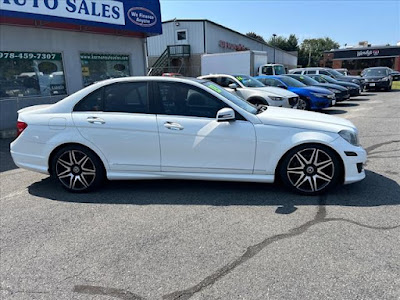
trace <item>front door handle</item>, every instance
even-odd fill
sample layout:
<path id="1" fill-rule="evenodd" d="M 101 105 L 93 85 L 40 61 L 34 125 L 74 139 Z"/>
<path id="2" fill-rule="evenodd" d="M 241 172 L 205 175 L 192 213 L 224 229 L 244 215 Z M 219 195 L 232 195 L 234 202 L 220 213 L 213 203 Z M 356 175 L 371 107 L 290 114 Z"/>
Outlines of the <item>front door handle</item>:
<path id="1" fill-rule="evenodd" d="M 102 118 L 96 117 L 88 117 L 87 120 L 89 123 L 94 124 L 104 124 L 105 122 Z"/>
<path id="2" fill-rule="evenodd" d="M 165 122 L 164 125 L 167 129 L 174 130 L 183 130 L 184 128 L 183 126 L 178 123 L 172 122 Z"/>

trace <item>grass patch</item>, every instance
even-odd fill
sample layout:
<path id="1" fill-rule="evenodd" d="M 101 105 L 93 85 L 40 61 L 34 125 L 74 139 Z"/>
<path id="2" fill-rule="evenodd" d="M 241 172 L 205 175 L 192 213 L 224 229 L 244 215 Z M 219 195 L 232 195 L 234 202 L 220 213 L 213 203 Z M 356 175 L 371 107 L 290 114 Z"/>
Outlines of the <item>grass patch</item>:
<path id="1" fill-rule="evenodd" d="M 392 84 L 392 89 L 399 90 L 400 90 L 400 81 L 393 81 Z"/>

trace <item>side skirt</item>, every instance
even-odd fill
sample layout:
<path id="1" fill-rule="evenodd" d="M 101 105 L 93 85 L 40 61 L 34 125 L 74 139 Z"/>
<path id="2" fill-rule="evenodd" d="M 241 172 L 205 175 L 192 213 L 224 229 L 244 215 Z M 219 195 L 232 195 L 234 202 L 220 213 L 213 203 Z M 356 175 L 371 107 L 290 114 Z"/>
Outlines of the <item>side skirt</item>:
<path id="1" fill-rule="evenodd" d="M 225 181 L 252 182 L 257 182 L 274 183 L 274 175 L 243 174 L 227 174 L 205 173 L 199 173 L 165 172 L 142 172 L 138 173 L 109 171 L 107 174 L 107 178 L 110 180 L 135 180 L 168 179 L 195 180 Z"/>

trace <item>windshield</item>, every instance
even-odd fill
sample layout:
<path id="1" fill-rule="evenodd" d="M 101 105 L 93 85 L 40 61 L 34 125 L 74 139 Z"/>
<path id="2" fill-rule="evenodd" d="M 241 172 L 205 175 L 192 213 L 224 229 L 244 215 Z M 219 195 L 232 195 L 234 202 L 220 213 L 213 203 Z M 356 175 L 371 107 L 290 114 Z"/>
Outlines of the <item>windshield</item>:
<path id="1" fill-rule="evenodd" d="M 279 79 L 287 85 L 291 87 L 305 87 L 307 86 L 303 83 L 297 80 L 287 76 L 280 76 Z"/>
<path id="2" fill-rule="evenodd" d="M 246 87 L 264 87 L 266 86 L 259 81 L 249 76 L 245 75 L 234 75 L 234 77 L 238 80 Z"/>
<path id="3" fill-rule="evenodd" d="M 275 75 L 279 75 L 286 74 L 286 71 L 283 65 L 275 65 L 274 68 L 275 71 Z"/>
<path id="4" fill-rule="evenodd" d="M 244 100 L 232 94 L 227 91 L 222 87 L 210 81 L 204 81 L 206 82 L 202 82 L 202 84 L 216 92 L 222 96 L 235 104 L 241 108 L 245 110 L 250 113 L 255 114 L 257 113 L 257 108 Z"/>
<path id="5" fill-rule="evenodd" d="M 333 69 L 328 69 L 327 71 L 331 74 L 336 77 L 344 77 L 342 76 L 344 75 L 339 72 Z"/>
<path id="6" fill-rule="evenodd" d="M 387 76 L 388 74 L 387 75 L 387 70 L 385 69 L 367 69 L 364 74 L 363 76 Z"/>
<path id="7" fill-rule="evenodd" d="M 334 79 L 329 76 L 325 75 L 319 75 L 324 79 L 326 79 L 324 80 L 330 83 L 337 84 L 338 82 L 338 81 Z"/>
<path id="8" fill-rule="evenodd" d="M 290 76 L 290 77 L 295 79 L 307 85 L 318 85 L 319 83 L 317 81 L 310 77 L 302 75 L 297 75 L 299 76 Z"/>

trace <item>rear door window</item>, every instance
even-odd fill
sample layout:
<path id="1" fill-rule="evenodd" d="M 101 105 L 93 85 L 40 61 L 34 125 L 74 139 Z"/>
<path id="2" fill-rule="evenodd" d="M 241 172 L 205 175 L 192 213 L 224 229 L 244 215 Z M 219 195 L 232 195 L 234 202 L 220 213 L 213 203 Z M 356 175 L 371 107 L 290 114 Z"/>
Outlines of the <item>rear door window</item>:
<path id="1" fill-rule="evenodd" d="M 113 84 L 105 87 L 104 94 L 104 112 L 113 112 L 136 113 L 148 113 L 148 93 L 147 82 L 127 82 L 123 83 Z"/>
<path id="2" fill-rule="evenodd" d="M 103 103 L 102 99 L 103 95 L 103 88 L 99 88 L 88 95 L 75 105 L 74 110 L 75 111 L 103 111 Z"/>

